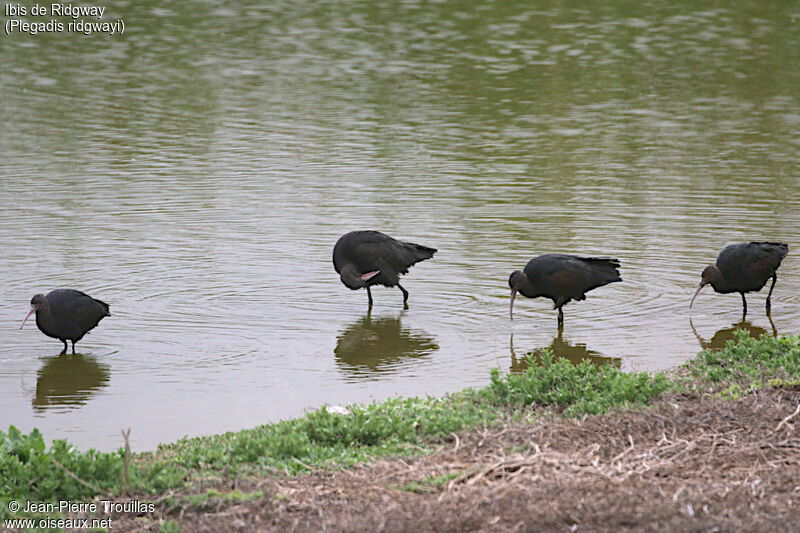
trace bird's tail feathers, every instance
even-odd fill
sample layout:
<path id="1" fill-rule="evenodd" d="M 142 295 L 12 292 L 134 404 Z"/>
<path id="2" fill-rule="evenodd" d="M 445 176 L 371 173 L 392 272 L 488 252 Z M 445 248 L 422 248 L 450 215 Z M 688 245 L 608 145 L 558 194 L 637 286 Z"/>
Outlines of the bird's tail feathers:
<path id="1" fill-rule="evenodd" d="M 432 258 L 434 254 L 438 251 L 437 249 L 413 243 L 404 243 L 406 248 L 414 254 L 414 263 L 425 260 Z"/>
<path id="2" fill-rule="evenodd" d="M 618 270 L 620 267 L 619 259 L 606 257 L 590 257 L 581 259 L 589 262 L 602 269 L 602 271 L 605 275 L 605 279 L 603 285 L 614 282 L 623 281 Z"/>
<path id="3" fill-rule="evenodd" d="M 106 316 L 111 316 L 109 304 L 97 299 L 94 299 L 95 301 L 103 307 L 106 313 Z"/>

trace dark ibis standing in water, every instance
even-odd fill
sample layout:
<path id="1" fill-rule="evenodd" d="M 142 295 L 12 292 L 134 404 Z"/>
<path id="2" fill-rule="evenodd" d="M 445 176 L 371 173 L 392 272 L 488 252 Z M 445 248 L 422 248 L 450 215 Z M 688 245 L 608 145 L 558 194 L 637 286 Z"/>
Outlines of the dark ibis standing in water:
<path id="1" fill-rule="evenodd" d="M 340 274 L 341 282 L 350 289 L 355 290 L 366 287 L 369 305 L 372 306 L 373 302 L 370 287 L 374 285 L 383 285 L 387 287 L 397 286 L 403 294 L 403 305 L 407 307 L 408 291 L 399 284 L 399 276 L 408 272 L 409 268 L 418 262 L 431 258 L 437 250 L 417 244 L 400 241 L 378 231 L 353 231 L 342 236 L 334 246 L 333 261 L 336 272 Z"/>
<path id="2" fill-rule="evenodd" d="M 61 340 L 64 344 L 63 354 L 67 353 L 67 340 L 72 341 L 72 353 L 75 354 L 75 343 L 81 339 L 85 334 L 98 325 L 101 319 L 110 315 L 108 304 L 93 298 L 83 292 L 71 289 L 56 289 L 47 294 L 37 294 L 31 300 L 31 307 L 20 328 L 21 330 L 31 314 L 36 313 L 36 323 L 41 332 L 48 336 Z"/>
<path id="3" fill-rule="evenodd" d="M 771 277 L 772 281 L 766 301 L 766 309 L 768 313 L 771 308 L 771 297 L 777 278 L 777 271 L 783 259 L 788 253 L 788 245 L 783 243 L 759 242 L 748 242 L 750 243 L 733 244 L 724 248 L 717 258 L 716 265 L 708 265 L 701 274 L 701 281 L 690 303 L 690 309 L 699 292 L 709 283 L 715 292 L 724 294 L 737 292 L 741 294 L 743 305 L 743 317 L 747 311 L 746 292 L 759 292 Z"/>
<path id="4" fill-rule="evenodd" d="M 554 309 L 558 309 L 558 324 L 563 327 L 563 306 L 571 300 L 584 300 L 586 292 L 610 283 L 622 281 L 618 271 L 620 264 L 617 259 L 602 257 L 582 257 L 565 254 L 552 253 L 535 257 L 528 262 L 523 271 L 516 270 L 510 275 L 509 284 L 511 289 L 510 306 L 510 315 L 513 320 L 513 306 L 517 291 L 528 298 L 547 297 L 553 301 Z"/>

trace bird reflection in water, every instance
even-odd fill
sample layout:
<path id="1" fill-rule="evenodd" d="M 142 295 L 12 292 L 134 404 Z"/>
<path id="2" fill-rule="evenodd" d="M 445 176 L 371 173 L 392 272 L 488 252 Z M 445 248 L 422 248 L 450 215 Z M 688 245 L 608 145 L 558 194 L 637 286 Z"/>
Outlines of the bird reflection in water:
<path id="1" fill-rule="evenodd" d="M 413 331 L 402 326 L 401 321 L 402 313 L 396 317 L 388 317 L 372 318 L 370 312 L 344 329 L 339 333 L 334 353 L 337 365 L 349 375 L 361 378 L 373 376 L 378 373 L 390 373 L 398 368 L 404 360 L 425 357 L 436 351 L 439 347 L 434 338 L 419 331 Z"/>
<path id="2" fill-rule="evenodd" d="M 709 341 L 703 339 L 694 326 L 690 317 L 690 325 L 695 336 L 699 342 L 702 349 L 707 350 L 720 350 L 724 349 L 728 341 L 736 340 L 735 331 L 739 329 L 746 330 L 750 336 L 756 339 L 769 332 L 766 329 L 755 325 L 744 319 L 739 322 L 734 324 L 729 327 L 718 330 Z M 778 332 L 770 315 L 766 314 L 772 330 L 771 335 L 777 338 Z"/>
<path id="3" fill-rule="evenodd" d="M 621 368 L 621 358 L 615 357 L 607 357 L 598 352 L 588 349 L 585 344 L 576 343 L 572 344 L 563 338 L 563 328 L 559 328 L 557 337 L 555 337 L 550 345 L 544 348 L 540 348 L 527 352 L 518 358 L 514 349 L 513 342 L 513 333 L 510 339 L 511 365 L 509 369 L 511 373 L 521 373 L 526 371 L 529 365 L 527 355 L 531 355 L 535 361 L 540 361 L 545 349 L 549 349 L 555 358 L 564 358 L 577 365 L 584 360 L 588 360 L 595 365 L 599 366 L 611 364 L 618 368 Z"/>
<path id="4" fill-rule="evenodd" d="M 92 356 L 77 354 L 65 356 L 64 355 L 43 357 L 44 364 L 37 373 L 36 395 L 32 402 L 34 410 L 42 411 L 55 407 L 77 408 L 85 404 L 94 392 L 108 385 L 110 377 L 110 367 L 99 362 Z"/>

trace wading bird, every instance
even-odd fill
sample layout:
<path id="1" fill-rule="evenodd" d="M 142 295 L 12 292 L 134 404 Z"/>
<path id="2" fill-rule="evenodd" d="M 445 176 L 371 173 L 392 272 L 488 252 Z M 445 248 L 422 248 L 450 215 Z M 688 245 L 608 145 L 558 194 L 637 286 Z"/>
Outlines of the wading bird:
<path id="1" fill-rule="evenodd" d="M 67 340 L 72 341 L 72 353 L 75 354 L 75 343 L 81 339 L 85 334 L 98 325 L 101 319 L 110 315 L 108 304 L 93 298 L 82 292 L 71 289 L 56 289 L 47 294 L 37 294 L 31 300 L 31 307 L 21 324 L 21 330 L 31 314 L 36 313 L 36 323 L 41 332 L 50 337 L 60 339 L 64 344 L 63 354 L 67 353 Z"/>
<path id="2" fill-rule="evenodd" d="M 511 289 L 510 306 L 510 315 L 513 320 L 513 306 L 517 291 L 528 298 L 547 297 L 553 301 L 554 309 L 558 309 L 558 325 L 563 326 L 563 314 L 562 307 L 571 300 L 584 300 L 586 292 L 601 286 L 622 280 L 617 269 L 620 265 L 617 259 L 601 257 L 597 258 L 553 253 L 535 257 L 528 262 L 523 271 L 513 271 L 509 279 L 509 285 Z"/>
<path id="3" fill-rule="evenodd" d="M 340 274 L 341 282 L 350 289 L 355 290 L 366 287 L 369 305 L 372 306 L 373 302 L 370 287 L 374 285 L 383 285 L 387 287 L 397 286 L 403 294 L 404 306 L 407 306 L 408 293 L 399 282 L 399 275 L 407 273 L 409 268 L 418 262 L 431 258 L 437 250 L 426 246 L 399 241 L 378 231 L 353 231 L 342 236 L 334 246 L 333 261 L 336 272 Z"/>
<path id="4" fill-rule="evenodd" d="M 733 244 L 724 248 L 717 258 L 716 265 L 708 265 L 701 274 L 701 281 L 690 303 L 690 309 L 697 296 L 706 285 L 710 284 L 715 292 L 724 294 L 737 292 L 741 294 L 743 306 L 743 317 L 747 311 L 746 292 L 758 292 L 763 288 L 768 280 L 772 277 L 772 283 L 766 301 L 766 309 L 769 314 L 771 307 L 771 297 L 777 278 L 776 272 L 783 259 L 788 253 L 788 245 L 783 243 L 759 242 L 748 242 L 750 243 Z"/>

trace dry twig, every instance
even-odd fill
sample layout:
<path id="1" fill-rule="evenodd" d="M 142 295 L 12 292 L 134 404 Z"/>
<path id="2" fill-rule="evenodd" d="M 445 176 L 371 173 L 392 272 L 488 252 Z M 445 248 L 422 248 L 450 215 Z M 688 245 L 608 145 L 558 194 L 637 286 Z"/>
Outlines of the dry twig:
<path id="1" fill-rule="evenodd" d="M 131 452 L 129 439 L 131 431 L 130 426 L 127 431 L 123 430 L 121 432 L 124 439 L 124 466 L 122 482 L 123 482 L 123 495 L 127 492 L 130 484 L 129 475 L 129 465 Z"/>
<path id="2" fill-rule="evenodd" d="M 782 426 L 787 423 L 796 416 L 800 413 L 800 403 L 798 403 L 798 405 L 794 412 L 790 415 L 783 419 L 776 427 L 774 431 L 775 432 L 779 431 Z"/>
<path id="3" fill-rule="evenodd" d="M 52 456 L 48 456 L 55 465 L 60 468 L 71 477 L 83 485 L 90 488 L 100 494 L 102 494 L 108 497 L 112 497 L 112 494 L 97 487 L 86 481 L 82 479 L 72 472 L 53 457 Z"/>

